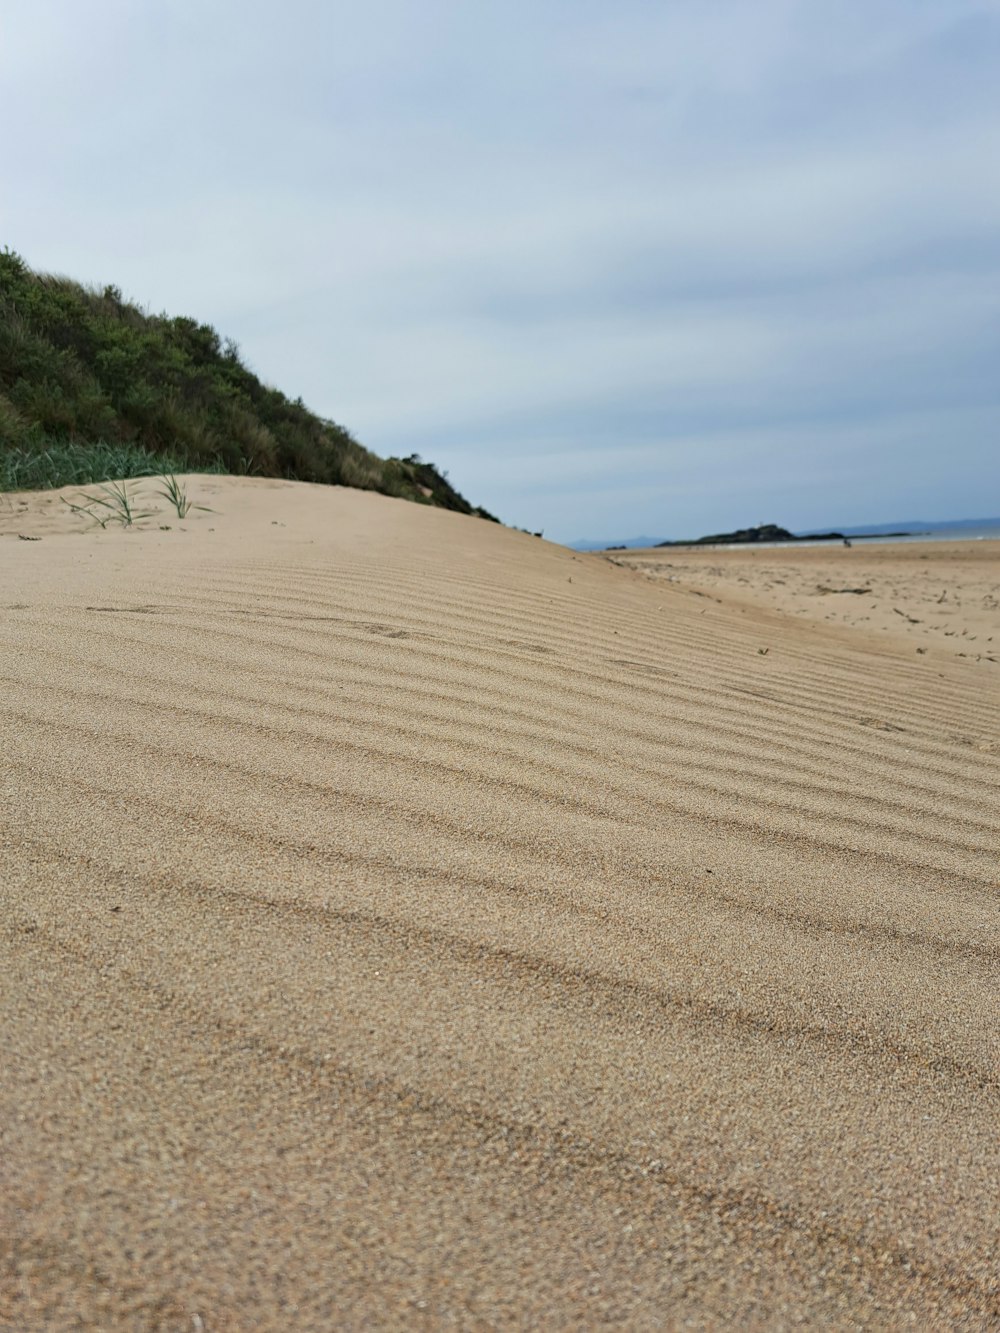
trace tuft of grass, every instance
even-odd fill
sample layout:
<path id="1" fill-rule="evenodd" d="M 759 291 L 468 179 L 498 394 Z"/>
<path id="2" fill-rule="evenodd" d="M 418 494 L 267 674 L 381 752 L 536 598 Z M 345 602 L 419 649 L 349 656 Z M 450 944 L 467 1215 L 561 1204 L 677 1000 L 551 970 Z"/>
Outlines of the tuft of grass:
<path id="1" fill-rule="evenodd" d="M 71 501 L 63 497 L 62 501 L 72 512 L 80 517 L 90 519 L 104 530 L 112 518 L 110 514 L 102 515 L 94 512 L 92 506 L 94 501 L 80 495 L 79 501 L 87 500 L 87 503 L 79 503 Z"/>
<path id="2" fill-rule="evenodd" d="M 204 512 L 212 512 L 205 506 L 192 504 L 180 483 L 174 475 L 163 473 L 159 478 L 163 484 L 158 493 L 170 502 L 177 514 L 178 518 L 184 519 L 192 509 Z"/>
<path id="3" fill-rule="evenodd" d="M 63 499 L 73 512 L 83 517 L 89 517 L 103 529 L 111 522 L 116 522 L 125 527 L 132 527 L 137 520 L 153 516 L 154 510 L 136 510 L 134 499 L 129 493 L 125 481 L 117 481 L 100 487 L 101 494 L 93 497 L 80 496 L 80 500 L 87 503 L 76 503 Z"/>
<path id="4" fill-rule="evenodd" d="M 124 481 L 116 481 L 101 487 L 102 497 L 96 498 L 95 503 L 102 505 L 111 513 L 113 519 L 125 527 L 133 526 L 136 520 L 152 516 L 154 511 L 150 510 L 139 511 L 134 508 L 133 500 Z"/>
<path id="5" fill-rule="evenodd" d="M 155 453 L 143 446 L 134 444 L 112 444 L 102 441 L 88 444 L 62 441 L 47 441 L 36 448 L 0 448 L 0 491 L 44 490 L 72 485 L 79 486 L 178 471 L 190 470 L 188 459 Z M 208 466 L 202 465 L 196 470 L 220 472 L 224 470 L 217 462 Z"/>

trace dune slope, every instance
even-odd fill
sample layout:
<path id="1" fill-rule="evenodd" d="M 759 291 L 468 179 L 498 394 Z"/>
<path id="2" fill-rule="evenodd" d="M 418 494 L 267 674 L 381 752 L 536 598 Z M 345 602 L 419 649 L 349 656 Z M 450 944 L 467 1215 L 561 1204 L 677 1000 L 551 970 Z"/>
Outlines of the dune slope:
<path id="1" fill-rule="evenodd" d="M 2 729 L 0 944 L 0 1325 L 202 1329 L 372 1326 L 790 1323 L 993 1326 L 1000 1318 L 997 1278 L 999 675 L 993 668 L 765 610 L 746 610 L 479 521 L 369 494 L 256 479 L 188 478 L 190 495 L 211 510 L 149 517 L 138 530 L 91 529 L 52 495 L 23 497 L 0 514 L 0 725 Z"/>

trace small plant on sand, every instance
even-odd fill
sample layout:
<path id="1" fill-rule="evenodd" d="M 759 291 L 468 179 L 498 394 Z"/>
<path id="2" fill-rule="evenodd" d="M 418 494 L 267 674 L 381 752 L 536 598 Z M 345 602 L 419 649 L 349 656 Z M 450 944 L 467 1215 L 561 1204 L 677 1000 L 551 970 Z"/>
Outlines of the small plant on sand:
<path id="1" fill-rule="evenodd" d="M 124 481 L 116 481 L 100 487 L 101 494 L 93 497 L 80 496 L 88 503 L 78 504 L 67 500 L 63 500 L 73 512 L 92 519 L 103 529 L 111 522 L 118 522 L 124 527 L 131 527 L 139 519 L 152 516 L 153 510 L 137 510 Z"/>
<path id="2" fill-rule="evenodd" d="M 179 518 L 184 519 L 192 509 L 207 512 L 211 511 L 205 506 L 192 504 L 183 488 L 175 476 L 171 474 L 161 474 L 159 479 L 163 484 L 158 493 L 169 501 L 175 510 Z"/>
<path id="3" fill-rule="evenodd" d="M 108 509 L 113 520 L 119 522 L 124 527 L 131 527 L 137 519 L 151 517 L 153 510 L 139 511 L 135 509 L 133 500 L 124 481 L 110 483 L 101 487 L 102 497 L 95 498 L 95 503 Z"/>
<path id="4" fill-rule="evenodd" d="M 103 515 L 94 512 L 92 508 L 93 501 L 83 504 L 74 502 L 62 497 L 62 501 L 72 512 L 80 517 L 91 519 L 104 530 L 111 519 L 111 514 Z M 83 500 L 87 498 L 80 495 L 79 500 Z"/>

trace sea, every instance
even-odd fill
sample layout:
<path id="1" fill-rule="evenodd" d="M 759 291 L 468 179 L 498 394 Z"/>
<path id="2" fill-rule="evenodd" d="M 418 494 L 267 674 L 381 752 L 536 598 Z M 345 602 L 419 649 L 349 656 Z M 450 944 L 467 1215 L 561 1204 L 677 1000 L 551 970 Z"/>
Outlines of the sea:
<path id="1" fill-rule="evenodd" d="M 1000 517 L 974 520 L 942 521 L 910 520 L 860 527 L 842 526 L 833 523 L 822 531 L 842 531 L 851 541 L 863 546 L 896 542 L 944 542 L 1000 540 Z M 698 545 L 708 549 L 764 549 L 793 545 L 787 542 L 721 543 L 715 545 L 691 541 L 691 545 Z M 620 545 L 628 549 L 655 547 L 662 539 L 642 538 L 623 539 Z M 618 543 L 601 544 L 594 541 L 572 542 L 572 550 L 594 550 L 605 549 Z M 809 533 L 802 533 L 794 546 L 837 545 L 835 541 L 809 540 Z M 900 537 L 894 533 L 907 534 Z"/>
<path id="2" fill-rule="evenodd" d="M 917 521 L 880 525 L 876 528 L 841 528 L 835 530 L 842 531 L 852 542 L 858 541 L 864 544 L 898 542 L 942 542 L 1000 540 L 1000 518 L 927 523 Z M 906 536 L 893 536 L 892 533 L 906 533 Z M 819 542 L 807 544 L 828 544 Z"/>

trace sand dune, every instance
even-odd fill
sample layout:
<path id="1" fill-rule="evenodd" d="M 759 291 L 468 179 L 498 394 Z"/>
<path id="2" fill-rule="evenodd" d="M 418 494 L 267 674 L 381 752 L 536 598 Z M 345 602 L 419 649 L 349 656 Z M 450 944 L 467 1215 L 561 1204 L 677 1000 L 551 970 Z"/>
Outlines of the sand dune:
<path id="1" fill-rule="evenodd" d="M 160 507 L 138 530 L 94 529 L 52 495 L 14 497 L 0 513 L 3 925 L 0 941 L 0 1322 L 4 1327 L 261 1328 L 771 1324 L 992 1327 L 998 1323 L 998 847 L 1000 843 L 1000 668 L 900 634 L 826 621 L 731 589 L 658 579 L 482 522 L 368 494 L 252 479 L 188 478 L 191 497 L 210 508 L 179 520 Z M 789 577 L 816 585 L 836 576 L 796 552 L 780 553 Z M 996 585 L 997 555 L 979 573 Z"/>

